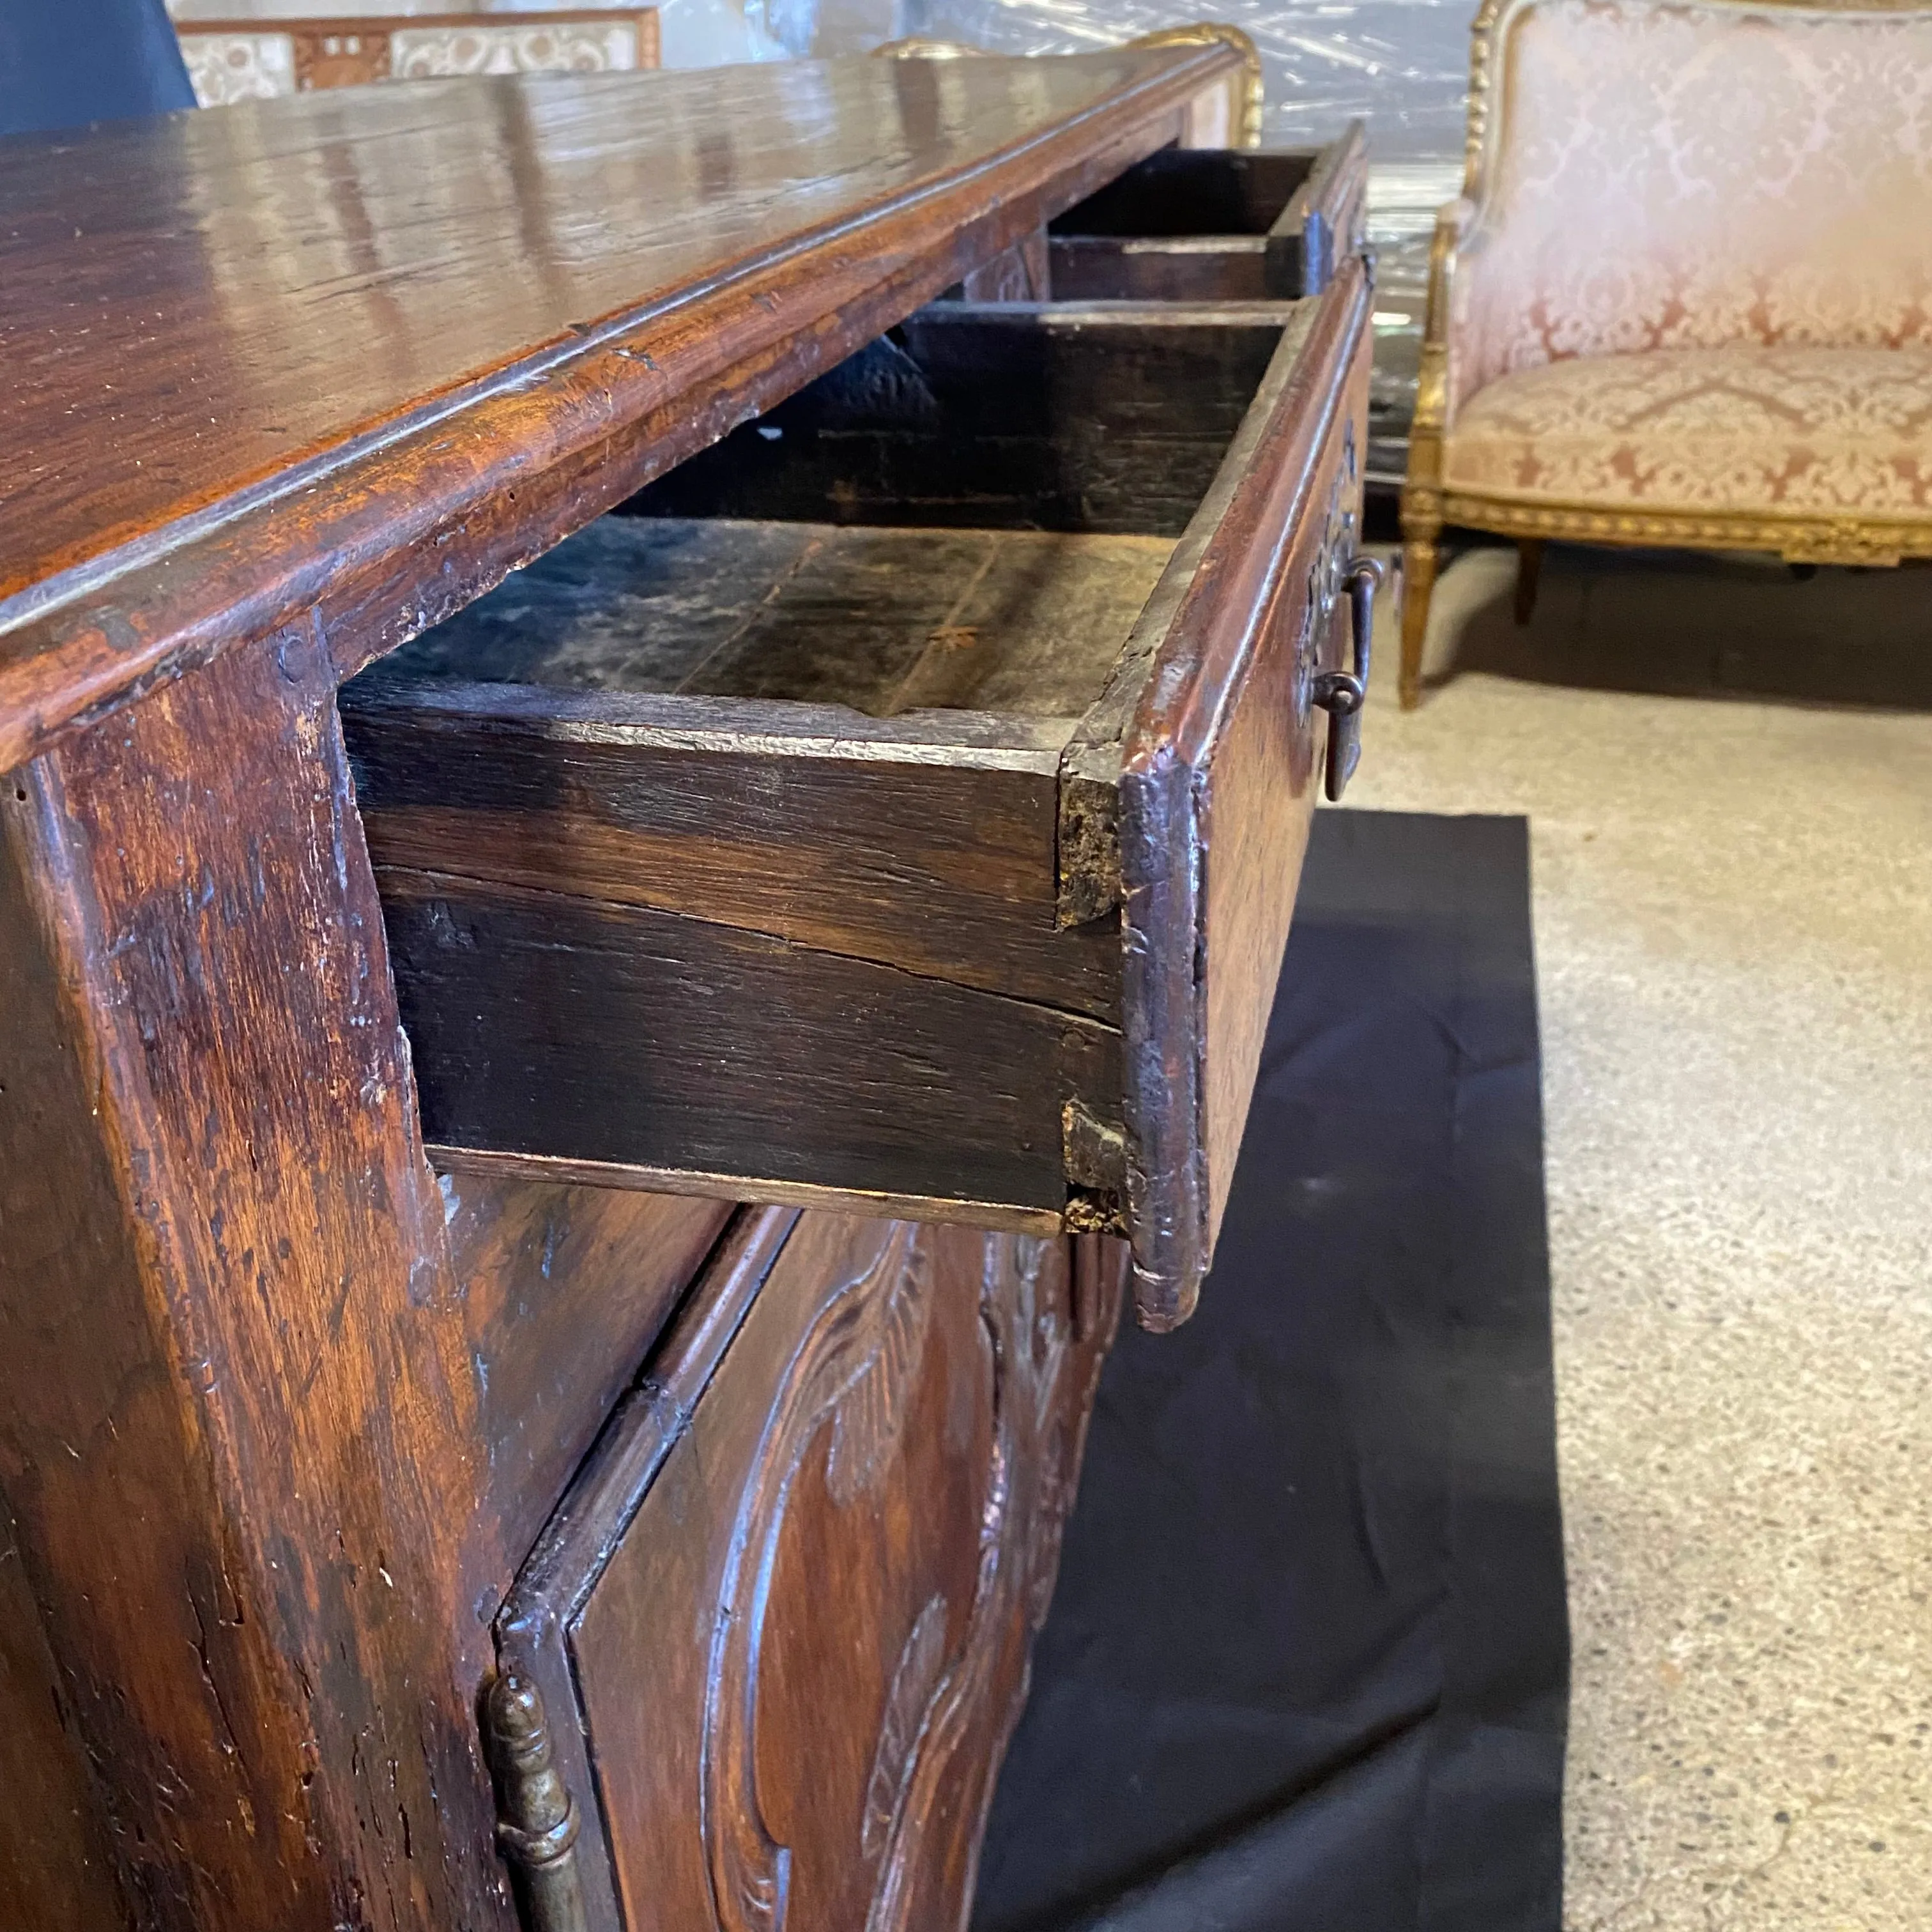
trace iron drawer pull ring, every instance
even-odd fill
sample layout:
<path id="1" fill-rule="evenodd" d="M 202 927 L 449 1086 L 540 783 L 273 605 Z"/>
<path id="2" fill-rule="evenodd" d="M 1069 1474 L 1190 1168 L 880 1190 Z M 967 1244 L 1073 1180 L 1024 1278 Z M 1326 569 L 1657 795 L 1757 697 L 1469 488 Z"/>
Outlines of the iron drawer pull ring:
<path id="1" fill-rule="evenodd" d="M 1370 668 L 1375 595 L 1385 578 L 1384 566 L 1377 560 L 1358 556 L 1344 578 L 1350 604 L 1353 670 L 1317 673 L 1312 686 L 1312 702 L 1330 712 L 1326 766 L 1326 796 L 1331 801 L 1340 800 L 1360 759 L 1360 712 L 1366 699 Z"/>

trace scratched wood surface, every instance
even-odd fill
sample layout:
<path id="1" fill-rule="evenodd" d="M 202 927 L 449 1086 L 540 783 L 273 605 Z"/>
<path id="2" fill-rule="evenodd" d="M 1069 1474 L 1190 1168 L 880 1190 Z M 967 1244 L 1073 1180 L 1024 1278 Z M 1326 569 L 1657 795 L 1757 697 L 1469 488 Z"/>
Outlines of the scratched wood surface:
<path id="1" fill-rule="evenodd" d="M 1118 52 L 1048 62 L 834 61 L 640 75 L 507 76 L 327 93 L 10 143 L 0 177 L 0 405 L 12 479 L 0 508 L 0 770 L 80 717 L 298 616 L 326 637 L 344 674 L 452 610 L 626 494 L 801 383 L 1180 130 L 1187 104 L 1233 58 L 1218 47 Z"/>
<path id="2" fill-rule="evenodd" d="M 1173 547 L 1159 538 L 994 530 L 861 528 L 748 520 L 604 518 L 487 596 L 372 668 L 374 687 L 459 680 L 578 690 L 669 693 L 842 705 L 883 718 L 932 707 L 1070 720 L 1094 702 Z"/>
<path id="3" fill-rule="evenodd" d="M 0 172 L 0 409 L 10 474 L 0 524 L 0 1490 L 44 1655 L 23 1640 L 9 1672 L 58 1680 L 63 1720 L 28 1825 L 49 1845 L 79 1752 L 111 1881 L 76 1868 L 75 1909 L 148 1932 L 507 1932 L 514 1918 L 477 1718 L 494 1665 L 490 1630 L 544 1496 L 619 1394 L 716 1225 L 716 1210 L 564 1198 L 608 1168 L 464 1171 L 445 1192 L 427 1163 L 417 1079 L 467 1105 L 464 1066 L 508 1066 L 490 1132 L 500 1146 L 528 1132 L 526 1047 L 558 1047 L 565 1078 L 538 1093 L 556 1129 L 627 1119 L 639 1042 L 712 1110 L 637 962 L 665 964 L 686 1026 L 733 1004 L 746 1044 L 734 1101 L 778 1150 L 816 1130 L 822 1086 L 782 1079 L 784 999 L 759 964 L 785 940 L 664 910 L 397 867 L 422 956 L 451 997 L 421 1014 L 413 1063 L 334 702 L 338 684 L 1011 249 L 1027 262 L 1052 218 L 1172 138 L 1234 60 L 1225 48 L 1180 48 L 1049 62 L 853 63 L 370 90 L 6 146 Z M 962 1117 L 932 1070 L 969 1043 L 989 1128 L 962 1157 L 968 1174 L 1066 1160 L 1064 1094 L 1119 1118 L 1118 1032 L 1102 1018 L 814 950 L 830 974 L 820 1003 L 888 1068 L 848 1113 L 893 1160 L 934 1162 Z M 957 710 L 938 740 L 1038 785 L 1011 814 L 1030 851 L 1058 854 L 1049 719 Z M 971 1840 L 940 1804 L 903 1864 L 958 1897 Z M 830 1654 L 809 1606 L 790 1628 L 806 1676 Z M 678 703 L 814 712 L 811 703 L 670 693 Z M 493 981 L 465 931 L 525 962 Z M 892 722 L 844 710 L 867 758 Z M 578 1324 L 602 1359 L 567 1361 L 559 1337 Z M 660 704 L 663 694 L 578 691 L 553 698 Z M 544 1250 L 572 1252 L 571 1281 L 544 1281 Z M 569 903 L 577 926 L 559 936 L 539 897 Z M 644 1239 L 659 1252 L 632 1273 L 619 1250 Z"/>
<path id="4" fill-rule="evenodd" d="M 730 1211 L 728 1204 L 695 1197 L 555 1185 L 506 1178 L 446 1174 L 439 1177 L 454 1272 L 463 1304 L 485 1472 L 478 1512 L 501 1526 L 500 1541 L 513 1553 L 535 1543 L 563 1489 L 722 1231 Z"/>
<path id="5" fill-rule="evenodd" d="M 396 1021 L 377 900 L 354 812 L 326 658 L 298 635 L 278 657 L 240 652 L 166 687 L 111 730 L 94 732 L 14 773 L 0 791 L 9 898 L 5 951 L 25 996 L 0 1002 L 0 1167 L 26 1205 L 4 1223 L 0 1475 L 76 1730 L 86 1741 L 122 1881 L 141 1924 L 220 1932 L 508 1924 L 472 1702 L 490 1659 L 486 1624 L 513 1559 L 478 1506 L 485 1480 L 477 1395 L 439 1197 L 421 1150 L 406 1047 Z"/>

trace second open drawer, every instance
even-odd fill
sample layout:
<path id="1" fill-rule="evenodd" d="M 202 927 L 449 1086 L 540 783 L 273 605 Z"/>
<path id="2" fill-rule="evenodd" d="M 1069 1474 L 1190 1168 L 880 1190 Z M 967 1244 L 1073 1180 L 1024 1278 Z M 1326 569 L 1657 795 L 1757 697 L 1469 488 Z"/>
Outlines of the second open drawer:
<path id="1" fill-rule="evenodd" d="M 1366 290 L 1352 265 L 1319 300 L 1238 311 L 937 308 L 634 507 L 686 513 L 608 516 L 344 688 L 344 714 L 429 1138 L 439 1161 L 784 1202 L 860 1201 L 880 1210 L 1026 1229 L 1108 1228 L 1131 1237 L 1142 1319 L 1168 1326 L 1189 1312 L 1211 1252 L 1255 1075 L 1324 754 L 1317 682 L 1350 655 L 1343 582 L 1354 559 L 1366 366 Z"/>

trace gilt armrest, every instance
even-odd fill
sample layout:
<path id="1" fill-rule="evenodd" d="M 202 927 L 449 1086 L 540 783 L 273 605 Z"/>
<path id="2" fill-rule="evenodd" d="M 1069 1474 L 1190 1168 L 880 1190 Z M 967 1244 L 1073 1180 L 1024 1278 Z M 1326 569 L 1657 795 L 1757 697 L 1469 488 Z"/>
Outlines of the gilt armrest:
<path id="1" fill-rule="evenodd" d="M 1424 334 L 1411 434 L 1408 480 L 1411 490 L 1440 488 L 1442 446 L 1457 395 L 1454 365 L 1454 296 L 1460 254 L 1474 213 L 1474 204 L 1466 197 L 1444 206 L 1438 214 L 1432 247 Z"/>

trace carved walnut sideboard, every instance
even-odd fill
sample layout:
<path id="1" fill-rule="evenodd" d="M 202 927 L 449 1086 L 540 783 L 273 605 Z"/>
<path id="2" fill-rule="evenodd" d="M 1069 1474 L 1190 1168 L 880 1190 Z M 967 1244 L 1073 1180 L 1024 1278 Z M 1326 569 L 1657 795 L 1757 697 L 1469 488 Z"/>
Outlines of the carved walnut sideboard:
<path id="1" fill-rule="evenodd" d="M 1050 1591 L 1096 1375 L 1125 1302 L 1156 1328 L 1190 1312 L 1214 1246 L 1316 796 L 1352 766 L 1374 573 L 1356 558 L 1368 344 L 1358 138 L 1301 157 L 1198 147 L 1247 84 L 1238 49 L 1212 35 L 1072 59 L 855 62 L 368 88 L 4 143 L 0 274 L 8 466 L 0 504 L 0 1924 L 26 1932 L 435 1932 L 929 1928 L 962 1922 L 988 1798 Z"/>

